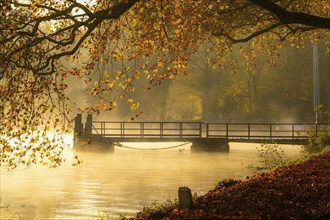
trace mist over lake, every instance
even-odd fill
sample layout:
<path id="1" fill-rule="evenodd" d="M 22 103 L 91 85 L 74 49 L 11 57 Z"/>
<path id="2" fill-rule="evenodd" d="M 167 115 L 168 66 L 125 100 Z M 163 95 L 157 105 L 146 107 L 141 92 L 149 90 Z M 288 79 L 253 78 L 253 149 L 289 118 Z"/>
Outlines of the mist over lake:
<path id="1" fill-rule="evenodd" d="M 153 202 L 163 202 L 169 199 L 176 199 L 179 186 L 187 186 L 191 188 L 193 193 L 201 194 L 205 193 L 221 179 L 231 178 L 244 180 L 248 176 L 254 175 L 252 171 L 246 168 L 247 165 L 255 163 L 258 159 L 257 144 L 230 143 L 230 153 L 198 153 L 187 150 L 181 151 L 173 149 L 169 150 L 144 151 L 125 149 L 116 147 L 114 153 L 78 153 L 83 163 L 77 166 L 73 166 L 69 163 L 55 169 L 50 169 L 45 166 L 34 166 L 27 169 L 19 168 L 13 171 L 7 171 L 4 167 L 1 171 L 1 220 L 26 219 L 95 219 L 100 213 L 117 219 L 120 213 L 135 213 L 141 210 L 143 206 L 149 205 Z M 288 156 L 296 156 L 300 154 L 300 146 L 281 145 Z M 69 160 L 72 152 L 68 151 L 65 156 Z M 170 144 L 165 142 L 161 147 Z M 145 147 L 151 147 L 149 142 Z"/>

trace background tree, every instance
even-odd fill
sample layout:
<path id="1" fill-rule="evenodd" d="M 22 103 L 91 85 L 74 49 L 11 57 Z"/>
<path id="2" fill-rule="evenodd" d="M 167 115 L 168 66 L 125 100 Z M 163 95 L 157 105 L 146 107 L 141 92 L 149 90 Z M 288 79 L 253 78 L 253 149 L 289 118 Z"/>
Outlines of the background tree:
<path id="1" fill-rule="evenodd" d="M 188 75 L 184 76 L 177 76 L 173 81 L 169 89 L 168 102 L 164 109 L 170 108 L 171 114 L 175 120 L 183 120 L 182 114 L 190 115 L 184 119 L 194 120 L 228 122 L 280 122 L 295 122 L 304 121 L 314 123 L 311 117 L 313 112 L 312 99 L 313 90 L 312 85 L 312 61 L 313 57 L 311 44 L 307 43 L 304 48 L 296 48 L 288 45 L 278 51 L 275 58 L 265 55 L 265 51 L 252 51 L 250 43 L 249 42 L 238 45 L 232 54 L 231 60 L 228 57 L 227 68 L 216 66 L 204 61 L 213 54 L 205 51 L 208 47 L 204 45 L 201 50 L 192 56 L 189 63 Z M 329 58 L 325 51 L 327 47 L 321 42 L 319 42 L 320 64 L 319 62 L 320 78 L 323 78 L 320 88 L 321 103 L 327 108 L 327 90 L 325 85 L 329 82 L 327 75 L 329 70 L 326 62 Z M 203 117 L 203 112 L 207 112 L 212 118 Z M 156 99 L 151 92 L 150 100 Z M 206 103 L 211 105 L 204 105 L 204 98 Z M 139 99 L 138 94 L 135 98 Z M 250 61 L 253 56 L 253 62 Z"/>

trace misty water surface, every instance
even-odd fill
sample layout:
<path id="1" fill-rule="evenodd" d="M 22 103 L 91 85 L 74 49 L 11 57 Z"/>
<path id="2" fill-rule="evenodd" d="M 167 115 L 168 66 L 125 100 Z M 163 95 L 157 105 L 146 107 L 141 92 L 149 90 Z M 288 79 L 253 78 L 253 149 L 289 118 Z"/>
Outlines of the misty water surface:
<path id="1" fill-rule="evenodd" d="M 84 164 L 77 166 L 66 165 L 52 170 L 43 166 L 35 166 L 28 169 L 19 169 L 12 171 L 1 170 L 1 216 L 1 220 L 8 219 L 95 219 L 99 212 L 117 219 L 119 213 L 134 213 L 140 211 L 142 207 L 156 201 L 161 202 L 177 198 L 177 191 L 179 186 L 187 186 L 191 188 L 193 193 L 201 194 L 207 192 L 218 180 L 226 178 L 244 179 L 253 173 L 245 167 L 257 161 L 256 144 L 230 144 L 230 153 L 195 153 L 188 150 L 183 151 L 173 150 L 145 151 L 116 149 L 114 153 L 78 153 Z M 286 151 L 292 155 L 300 154 L 299 146 L 285 146 Z"/>

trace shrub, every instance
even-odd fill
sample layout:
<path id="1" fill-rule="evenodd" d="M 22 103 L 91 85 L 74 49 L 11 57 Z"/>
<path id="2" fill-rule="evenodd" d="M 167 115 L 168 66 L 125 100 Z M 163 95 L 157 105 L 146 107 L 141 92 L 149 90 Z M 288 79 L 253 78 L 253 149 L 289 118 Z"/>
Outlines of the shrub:
<path id="1" fill-rule="evenodd" d="M 161 220 L 160 216 L 169 216 L 173 210 L 175 210 L 178 206 L 178 202 L 177 200 L 171 201 L 169 198 L 167 201 L 162 203 L 154 202 L 150 205 L 148 207 L 144 207 L 142 211 L 136 214 L 136 219 L 156 219 L 160 218 Z"/>
<path id="2" fill-rule="evenodd" d="M 240 183 L 242 182 L 240 180 L 228 179 L 224 179 L 220 181 L 210 190 L 213 191 L 226 188 Z"/>
<path id="3" fill-rule="evenodd" d="M 306 152 L 311 153 L 318 153 L 330 148 L 330 127 L 328 127 L 319 132 L 317 137 L 315 132 L 309 132 L 309 135 L 308 144 L 304 145 L 304 148 Z"/>
<path id="4" fill-rule="evenodd" d="M 256 171 L 272 170 L 273 168 L 278 167 L 284 164 L 287 164 L 288 161 L 285 156 L 284 151 L 281 146 L 279 146 L 276 142 L 273 141 L 262 143 L 260 147 L 257 147 L 258 155 L 259 159 L 257 165 L 253 164 L 247 166 L 247 168 Z"/>

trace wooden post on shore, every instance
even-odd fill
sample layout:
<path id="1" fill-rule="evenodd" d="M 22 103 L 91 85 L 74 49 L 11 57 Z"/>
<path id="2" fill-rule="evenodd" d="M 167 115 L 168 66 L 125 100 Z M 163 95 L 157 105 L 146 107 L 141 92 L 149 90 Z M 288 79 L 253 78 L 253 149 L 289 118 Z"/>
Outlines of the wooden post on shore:
<path id="1" fill-rule="evenodd" d="M 187 187 L 179 187 L 178 193 L 179 201 L 179 209 L 183 210 L 184 209 L 189 209 L 193 208 L 193 203 L 192 198 L 191 189 Z"/>

